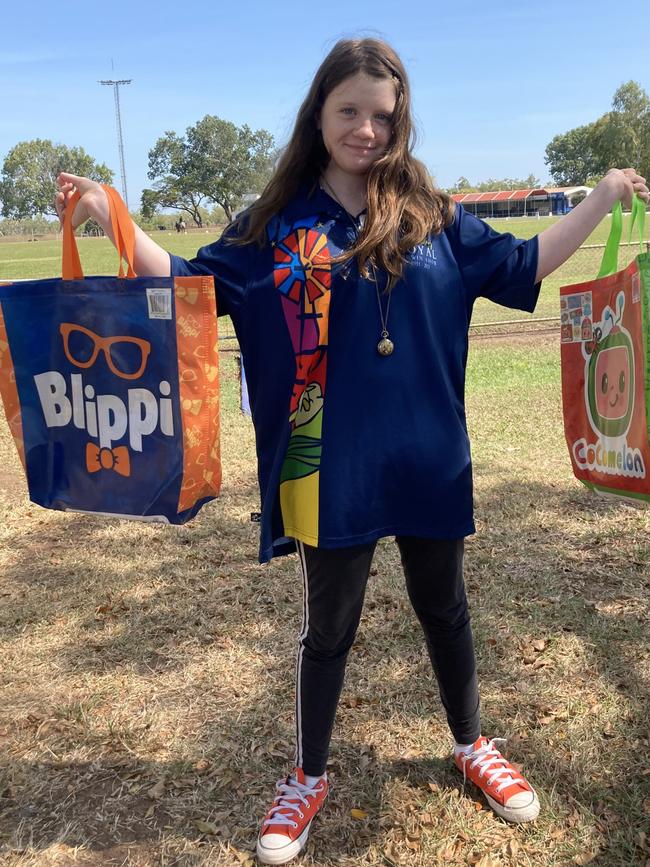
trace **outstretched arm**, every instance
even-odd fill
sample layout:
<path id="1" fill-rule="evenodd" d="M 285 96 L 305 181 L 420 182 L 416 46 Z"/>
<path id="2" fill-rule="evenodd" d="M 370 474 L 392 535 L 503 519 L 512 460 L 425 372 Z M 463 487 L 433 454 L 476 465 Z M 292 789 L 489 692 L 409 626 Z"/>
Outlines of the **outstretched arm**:
<path id="1" fill-rule="evenodd" d="M 584 242 L 617 201 L 622 200 L 625 205 L 631 206 L 633 194 L 637 193 L 644 202 L 648 203 L 650 196 L 645 180 L 633 169 L 611 169 L 593 191 L 572 211 L 539 235 L 539 255 L 536 282 L 541 281 L 564 263 Z"/>
<path id="2" fill-rule="evenodd" d="M 61 172 L 57 180 L 59 188 L 55 201 L 57 212 L 62 223 L 69 200 L 76 188 L 81 196 L 74 211 L 74 229 L 89 218 L 94 219 L 102 228 L 111 241 L 115 244 L 115 239 L 112 230 L 107 196 L 100 184 L 87 178 Z M 154 276 L 165 277 L 170 276 L 170 255 L 135 224 L 135 253 L 134 270 L 138 276 Z"/>

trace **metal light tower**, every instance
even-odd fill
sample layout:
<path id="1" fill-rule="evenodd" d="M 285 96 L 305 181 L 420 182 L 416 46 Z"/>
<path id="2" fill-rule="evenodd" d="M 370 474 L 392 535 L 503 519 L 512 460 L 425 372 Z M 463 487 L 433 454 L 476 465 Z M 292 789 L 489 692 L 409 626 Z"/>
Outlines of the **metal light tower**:
<path id="1" fill-rule="evenodd" d="M 98 83 L 102 85 L 111 85 L 114 89 L 115 107 L 120 163 L 121 175 L 123 198 L 128 209 L 128 199 L 124 155 L 123 139 L 121 121 L 119 90 L 120 85 L 130 84 L 133 80 L 102 80 Z"/>

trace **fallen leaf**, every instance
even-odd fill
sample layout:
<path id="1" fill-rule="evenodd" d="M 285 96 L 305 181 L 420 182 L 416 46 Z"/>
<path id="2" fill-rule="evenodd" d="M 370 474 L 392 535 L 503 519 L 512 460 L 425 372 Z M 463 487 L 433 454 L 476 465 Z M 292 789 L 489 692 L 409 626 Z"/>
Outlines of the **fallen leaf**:
<path id="1" fill-rule="evenodd" d="M 540 652 L 546 649 L 548 642 L 544 639 L 540 639 L 532 641 L 532 646 L 536 651 Z"/>
<path id="2" fill-rule="evenodd" d="M 455 843 L 448 843 L 442 845 L 437 851 L 438 858 L 444 861 L 450 861 L 455 859 L 456 851 L 456 847 Z"/>
<path id="3" fill-rule="evenodd" d="M 198 773 L 203 773 L 210 768 L 210 762 L 205 759 L 200 759 L 195 763 L 194 768 Z"/>
<path id="4" fill-rule="evenodd" d="M 406 761 L 422 757 L 423 753 L 422 750 L 414 749 L 410 749 L 401 755 L 401 759 Z"/>
<path id="5" fill-rule="evenodd" d="M 353 808 L 349 811 L 352 817 L 358 820 L 362 820 L 367 818 L 369 814 L 365 810 L 357 808 Z"/>
<path id="6" fill-rule="evenodd" d="M 194 825 L 201 833 L 215 835 L 218 833 L 218 828 L 213 823 L 200 820 L 194 820 Z"/>
<path id="7" fill-rule="evenodd" d="M 422 813 L 419 820 L 420 824 L 424 827 L 429 827 L 437 825 L 437 819 L 434 813 L 428 811 Z"/>
<path id="8" fill-rule="evenodd" d="M 162 798 L 165 793 L 165 780 L 161 779 L 152 787 L 146 793 L 149 798 L 154 799 L 158 799 Z"/>
<path id="9" fill-rule="evenodd" d="M 515 859 L 519 851 L 519 845 L 517 841 L 512 838 L 508 843 L 506 849 L 508 856 Z"/>

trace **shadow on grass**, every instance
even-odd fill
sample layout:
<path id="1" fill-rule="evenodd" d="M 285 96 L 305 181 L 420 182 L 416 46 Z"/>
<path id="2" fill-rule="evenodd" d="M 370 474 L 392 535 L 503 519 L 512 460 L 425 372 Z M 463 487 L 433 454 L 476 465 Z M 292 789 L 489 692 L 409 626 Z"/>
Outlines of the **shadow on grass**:
<path id="1" fill-rule="evenodd" d="M 166 698 L 180 707 L 201 705 L 211 692 L 215 720 L 206 720 L 185 761 L 171 762 L 138 756 L 155 749 L 117 737 L 86 743 L 92 760 L 34 760 L 25 756 L 75 752 L 74 715 L 58 705 L 44 683 L 25 684 L 25 704 L 43 703 L 43 714 L 16 718 L 11 760 L 6 762 L 0 829 L 11 847 L 44 849 L 60 840 L 99 853 L 109 865 L 116 847 L 180 837 L 197 847 L 184 863 L 198 863 L 206 848 L 219 842 L 252 851 L 260 818 L 271 802 L 273 780 L 291 763 L 294 652 L 302 601 L 293 557 L 260 569 L 255 563 L 256 531 L 234 517 L 256 493 L 252 480 L 242 484 L 219 515 L 206 510 L 202 518 L 161 538 L 151 527 L 130 532 L 126 541 L 133 562 L 115 571 L 112 527 L 80 519 L 74 543 L 81 561 L 72 566 L 62 550 L 60 563 L 42 559 L 70 528 L 69 515 L 49 524 L 41 540 L 17 532 L 14 543 L 37 556 L 15 561 L 5 578 L 25 588 L 22 613 L 8 629 L 8 645 L 20 630 L 38 631 L 77 610 L 74 639 L 58 641 L 50 657 L 56 672 L 84 677 L 120 672 L 139 677 L 147 691 L 195 663 L 197 652 L 248 651 L 258 679 L 234 685 L 184 679 Z M 643 825 L 650 778 L 634 757 L 647 735 L 648 547 L 637 513 L 598 499 L 581 490 L 515 482 L 491 485 L 478 499 L 477 512 L 483 530 L 467 544 L 466 569 L 488 733 L 515 733 L 514 758 L 523 760 L 558 828 L 576 821 L 590 823 L 600 848 L 590 864 L 635 864 L 637 832 Z M 419 629 L 406 598 L 396 547 L 385 540 L 378 548 L 362 623 L 351 657 L 332 753 L 333 793 L 322 823 L 314 826 L 313 845 L 327 851 L 327 864 L 360 857 L 383 837 L 384 787 L 396 779 L 424 792 L 433 780 L 445 788 L 460 786 L 448 760 L 379 760 L 375 751 L 349 734 L 366 724 L 401 734 L 431 725 L 431 739 L 447 736 Z M 589 695 L 602 705 L 609 700 L 613 716 L 608 730 L 590 728 Z M 349 818 L 356 805 L 370 813 L 362 827 Z M 563 646 L 582 649 L 580 659 L 563 655 Z M 204 834 L 196 822 L 210 822 L 216 833 Z M 535 639 L 544 648 L 525 653 Z"/>

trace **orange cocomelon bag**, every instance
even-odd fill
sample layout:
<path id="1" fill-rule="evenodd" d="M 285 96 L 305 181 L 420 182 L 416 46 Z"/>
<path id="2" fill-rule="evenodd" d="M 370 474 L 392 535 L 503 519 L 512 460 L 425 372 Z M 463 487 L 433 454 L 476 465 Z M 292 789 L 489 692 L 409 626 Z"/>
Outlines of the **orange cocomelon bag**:
<path id="1" fill-rule="evenodd" d="M 560 291 L 562 387 L 565 434 L 575 476 L 596 492 L 628 498 L 637 502 L 650 501 L 650 444 L 649 440 L 650 392 L 648 351 L 650 343 L 650 253 L 641 253 L 625 270 L 617 271 L 618 253 L 622 228 L 622 210 L 619 202 L 612 215 L 612 225 L 598 278 L 589 282 L 562 287 Z M 642 240 L 645 212 L 645 205 L 635 196 L 631 225 L 637 224 Z"/>
<path id="2" fill-rule="evenodd" d="M 78 194 L 67 209 L 63 242 L 63 279 L 47 279 L 0 285 L 0 390 L 8 423 L 25 469 L 31 501 L 47 508 L 105 514 L 183 524 L 220 491 L 219 392 L 216 301 L 212 277 L 138 278 L 134 270 L 135 233 L 125 205 L 115 190 L 104 186 L 109 198 L 112 224 L 120 257 L 120 277 L 83 277 L 71 221 Z M 123 279 L 122 258 L 128 265 L 127 277 Z"/>

